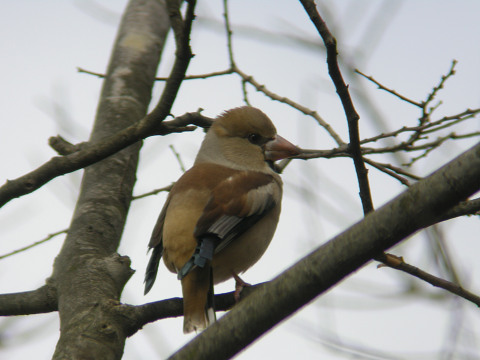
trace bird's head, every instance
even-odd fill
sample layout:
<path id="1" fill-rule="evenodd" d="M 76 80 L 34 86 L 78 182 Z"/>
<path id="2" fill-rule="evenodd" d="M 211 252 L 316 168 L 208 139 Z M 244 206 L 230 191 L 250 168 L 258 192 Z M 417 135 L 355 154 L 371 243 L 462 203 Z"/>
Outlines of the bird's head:
<path id="1" fill-rule="evenodd" d="M 197 157 L 197 162 L 205 161 L 214 162 L 241 169 L 256 170 L 262 170 L 269 166 L 270 162 L 298 155 L 301 151 L 292 144 L 277 134 L 276 129 L 272 122 L 263 112 L 256 108 L 248 106 L 244 106 L 227 111 L 217 118 L 208 132 Z"/>

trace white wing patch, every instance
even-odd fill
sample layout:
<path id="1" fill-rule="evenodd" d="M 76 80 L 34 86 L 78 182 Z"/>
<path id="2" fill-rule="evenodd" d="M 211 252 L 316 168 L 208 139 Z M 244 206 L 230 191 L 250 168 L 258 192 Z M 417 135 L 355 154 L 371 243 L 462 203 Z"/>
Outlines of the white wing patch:
<path id="1" fill-rule="evenodd" d="M 271 203 L 267 200 L 272 198 L 274 199 L 280 197 L 278 185 L 274 181 L 268 184 L 249 191 L 247 194 L 247 205 L 250 209 L 247 216 L 251 216 L 257 214 L 264 213 L 266 209 Z"/>

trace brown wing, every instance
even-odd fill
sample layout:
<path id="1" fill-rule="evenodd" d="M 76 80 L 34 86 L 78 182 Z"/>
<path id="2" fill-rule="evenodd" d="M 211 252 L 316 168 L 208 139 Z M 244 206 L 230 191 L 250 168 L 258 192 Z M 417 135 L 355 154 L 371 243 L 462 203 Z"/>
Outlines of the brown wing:
<path id="1" fill-rule="evenodd" d="M 236 237 L 253 224 L 251 220 L 257 221 L 276 204 L 275 199 L 275 193 L 279 188 L 272 175 L 257 172 L 240 172 L 231 176 L 221 183 L 213 190 L 212 196 L 197 224 L 194 235 L 198 239 L 209 234 L 218 236 L 224 242 Z"/>
<path id="2" fill-rule="evenodd" d="M 271 175 L 259 172 L 253 172 L 239 171 L 222 181 L 213 189 L 211 197 L 197 223 L 194 234 L 198 242 L 197 247 L 192 257 L 178 273 L 180 279 L 196 266 L 204 267 L 207 261 L 212 259 L 214 253 L 218 253 L 257 222 L 276 205 L 276 199 L 281 199 L 281 189 L 275 178 Z"/>
<path id="3" fill-rule="evenodd" d="M 192 231 L 191 238 L 187 239 L 181 237 L 178 233 L 174 231 L 174 238 L 169 238 L 164 240 L 164 232 L 165 226 L 169 226 L 170 232 L 172 227 L 185 229 L 191 226 L 185 222 L 192 220 L 177 216 L 179 208 L 183 208 L 190 205 L 194 202 L 198 202 L 198 197 L 203 197 L 206 193 L 203 205 L 201 199 L 197 217 L 193 220 L 196 222 L 201 215 L 202 209 L 208 201 L 208 194 L 222 181 L 238 171 L 236 170 L 213 164 L 203 164 L 189 169 L 176 183 L 172 189 L 163 207 L 152 233 L 149 244 L 149 249 L 153 249 L 146 271 L 145 278 L 145 294 L 149 292 L 155 281 L 160 261 L 164 253 L 164 247 L 172 246 L 167 243 L 173 241 L 178 244 L 190 255 L 195 249 L 196 243 L 193 237 L 193 230 L 195 223 L 191 225 Z M 173 259 L 181 258 L 181 254 L 173 253 L 169 257 Z M 170 222 L 166 225 L 167 212 L 170 212 Z M 191 196 L 196 196 L 197 199 L 190 199 Z M 192 213 L 190 210 L 189 214 L 191 217 Z M 191 241 L 194 245 L 189 245 Z M 184 210 L 179 213 L 185 213 Z M 182 266 L 184 262 L 180 265 L 174 266 Z"/>

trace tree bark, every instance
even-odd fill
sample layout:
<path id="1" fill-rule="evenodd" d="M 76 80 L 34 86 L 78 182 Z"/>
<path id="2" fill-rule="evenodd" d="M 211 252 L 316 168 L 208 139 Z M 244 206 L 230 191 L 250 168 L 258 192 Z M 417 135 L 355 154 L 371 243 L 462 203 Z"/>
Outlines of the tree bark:
<path id="1" fill-rule="evenodd" d="M 139 142 L 85 169 L 80 193 L 67 237 L 61 251 L 55 261 L 53 274 L 50 280 L 57 287 L 61 334 L 54 355 L 54 359 L 120 359 L 123 353 L 126 334 L 122 321 L 115 316 L 112 308 L 118 301 L 122 290 L 132 273 L 129 259 L 116 254 L 130 204 L 141 143 Z M 97 142 L 129 126 L 145 116 L 150 99 L 156 71 L 170 26 L 169 18 L 164 1 L 150 0 L 131 0 L 123 16 L 104 82 L 90 141 Z"/>

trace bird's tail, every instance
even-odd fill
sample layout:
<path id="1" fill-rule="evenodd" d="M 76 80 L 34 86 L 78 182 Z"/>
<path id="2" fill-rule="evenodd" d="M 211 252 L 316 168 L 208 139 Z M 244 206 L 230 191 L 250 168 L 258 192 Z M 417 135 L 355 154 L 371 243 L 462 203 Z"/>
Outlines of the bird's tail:
<path id="1" fill-rule="evenodd" d="M 153 248 L 153 251 L 147 266 L 144 283 L 145 283 L 145 287 L 144 294 L 145 295 L 150 291 L 154 283 L 156 278 L 160 260 L 162 256 L 163 252 L 163 248 L 162 244 L 161 244 Z"/>
<path id="2" fill-rule="evenodd" d="M 182 280 L 182 287 L 184 303 L 184 333 L 189 333 L 193 331 L 199 331 L 204 329 L 216 320 L 213 299 L 214 299 L 213 284 L 213 276 L 211 267 L 208 263 L 204 268 L 197 267 L 188 273 Z"/>

